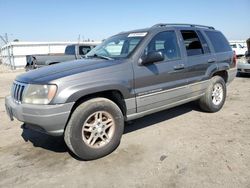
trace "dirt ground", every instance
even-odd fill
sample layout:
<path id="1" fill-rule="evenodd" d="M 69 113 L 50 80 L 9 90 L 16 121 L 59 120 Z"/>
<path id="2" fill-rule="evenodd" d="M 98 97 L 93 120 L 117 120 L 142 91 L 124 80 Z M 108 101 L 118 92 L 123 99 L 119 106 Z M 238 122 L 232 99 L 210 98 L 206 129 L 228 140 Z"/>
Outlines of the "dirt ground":
<path id="1" fill-rule="evenodd" d="M 139 119 L 126 126 L 120 146 L 110 155 L 101 159 L 93 161 L 80 161 L 69 154 L 62 138 L 55 138 L 22 128 L 22 123 L 16 120 L 11 122 L 5 113 L 4 102 L 4 97 L 9 94 L 11 84 L 13 80 L 20 72 L 0 72 L 0 187 L 105 187 L 109 188 L 114 187 L 194 187 L 198 188 L 203 187 L 224 187 L 229 188 L 250 187 L 250 77 L 237 77 L 231 85 L 229 85 L 226 103 L 221 111 L 213 114 L 201 112 L 195 104 L 191 103 Z"/>

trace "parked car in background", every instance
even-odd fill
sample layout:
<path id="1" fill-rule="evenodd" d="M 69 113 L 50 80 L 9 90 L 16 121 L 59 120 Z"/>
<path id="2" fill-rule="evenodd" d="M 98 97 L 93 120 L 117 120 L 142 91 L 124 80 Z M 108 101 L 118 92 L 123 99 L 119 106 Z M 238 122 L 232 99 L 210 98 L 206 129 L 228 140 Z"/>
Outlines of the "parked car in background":
<path id="1" fill-rule="evenodd" d="M 50 65 L 59 63 L 61 62 L 73 60 L 82 58 L 85 55 L 97 45 L 100 43 L 94 43 L 92 44 L 85 45 L 79 44 L 74 44 L 66 46 L 65 51 L 63 54 L 58 54 L 38 55 L 30 55 L 26 56 L 26 59 L 27 63 L 25 67 L 26 69 L 26 71 Z"/>
<path id="2" fill-rule="evenodd" d="M 14 117 L 26 124 L 26 128 L 32 129 L 56 136 L 63 136 L 68 148 L 80 158 L 86 160 L 97 159 L 110 153 L 118 147 L 124 130 L 124 121 L 128 121 L 189 102 L 197 100 L 201 109 L 207 112 L 217 112 L 223 107 L 227 94 L 227 86 L 235 77 L 237 71 L 236 66 L 236 59 L 228 41 L 222 33 L 209 26 L 182 24 L 157 24 L 149 28 L 123 32 L 109 38 L 88 53 L 85 58 L 74 61 L 65 62 L 35 70 L 18 76 L 13 83 L 11 95 L 5 98 L 6 111 L 13 121 Z"/>
<path id="3" fill-rule="evenodd" d="M 250 74 L 250 53 L 248 52 L 247 52 L 244 58 L 242 58 L 238 59 L 237 66 L 238 74 L 241 75 Z"/>
<path id="4" fill-rule="evenodd" d="M 244 56 L 245 55 L 247 51 L 247 47 L 245 46 L 240 45 L 242 44 L 236 43 L 230 43 L 230 45 L 233 51 L 235 51 L 237 57 L 242 56 Z"/>
<path id="5" fill-rule="evenodd" d="M 246 41 L 247 45 L 247 51 L 245 53 L 245 57 L 241 59 L 238 59 L 237 66 L 238 74 L 241 75 L 250 74 L 250 38 Z"/>

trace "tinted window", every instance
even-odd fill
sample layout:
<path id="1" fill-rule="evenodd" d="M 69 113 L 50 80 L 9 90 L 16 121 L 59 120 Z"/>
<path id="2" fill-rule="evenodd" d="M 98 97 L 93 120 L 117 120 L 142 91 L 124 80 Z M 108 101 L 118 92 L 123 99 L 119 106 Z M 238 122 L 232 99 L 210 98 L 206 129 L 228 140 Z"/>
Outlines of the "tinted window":
<path id="1" fill-rule="evenodd" d="M 205 32 L 212 44 L 214 48 L 215 52 L 223 52 L 232 51 L 231 47 L 230 47 L 228 42 L 227 40 L 222 33 L 213 31 L 205 31 Z"/>
<path id="2" fill-rule="evenodd" d="M 187 30 L 182 30 L 181 32 L 184 42 L 187 52 L 188 57 L 189 56 L 200 55 L 204 53 L 203 50 L 201 43 L 195 31 Z"/>
<path id="3" fill-rule="evenodd" d="M 69 45 L 71 46 L 67 46 L 65 50 L 65 54 L 71 55 L 75 55 L 75 45 Z"/>
<path id="4" fill-rule="evenodd" d="M 165 60 L 170 60 L 179 59 L 180 57 L 180 50 L 177 41 L 176 35 L 174 31 L 165 31 L 167 32 L 163 32 L 159 33 L 155 36 L 153 38 L 145 49 L 144 54 L 146 55 L 151 52 L 156 51 L 163 52 L 161 53 L 165 56 Z"/>
<path id="5" fill-rule="evenodd" d="M 197 31 L 197 33 L 198 35 L 203 48 L 203 50 L 205 54 L 210 53 L 210 50 L 206 40 L 205 39 L 203 35 L 200 31 Z"/>

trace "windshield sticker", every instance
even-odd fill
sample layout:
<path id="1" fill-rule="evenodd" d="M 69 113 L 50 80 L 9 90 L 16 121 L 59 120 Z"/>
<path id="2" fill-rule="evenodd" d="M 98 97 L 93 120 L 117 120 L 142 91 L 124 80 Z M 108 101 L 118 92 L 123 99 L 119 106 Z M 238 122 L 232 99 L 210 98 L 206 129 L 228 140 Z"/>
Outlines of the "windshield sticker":
<path id="1" fill-rule="evenodd" d="M 127 36 L 130 37 L 142 37 L 146 36 L 147 32 L 142 32 L 140 33 L 131 33 Z"/>

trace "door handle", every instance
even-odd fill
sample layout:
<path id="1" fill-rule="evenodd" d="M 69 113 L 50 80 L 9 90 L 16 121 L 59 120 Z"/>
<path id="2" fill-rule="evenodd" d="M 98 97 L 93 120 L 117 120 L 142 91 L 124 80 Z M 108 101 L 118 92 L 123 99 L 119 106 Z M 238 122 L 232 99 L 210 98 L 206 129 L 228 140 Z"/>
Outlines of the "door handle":
<path id="1" fill-rule="evenodd" d="M 179 70 L 184 69 L 185 65 L 184 67 L 184 64 L 181 64 L 174 66 L 174 70 Z"/>
<path id="2" fill-rule="evenodd" d="M 210 59 L 209 58 L 208 63 L 215 63 L 216 62 L 215 59 Z"/>

